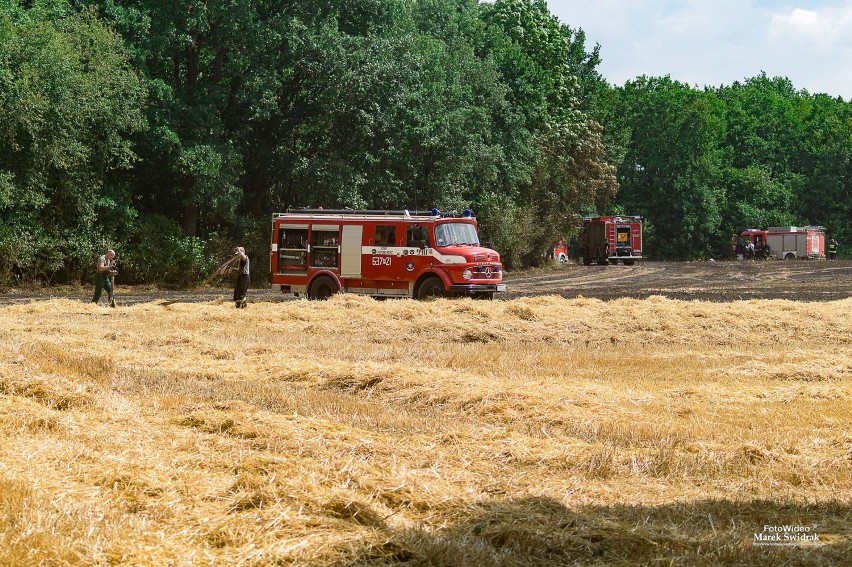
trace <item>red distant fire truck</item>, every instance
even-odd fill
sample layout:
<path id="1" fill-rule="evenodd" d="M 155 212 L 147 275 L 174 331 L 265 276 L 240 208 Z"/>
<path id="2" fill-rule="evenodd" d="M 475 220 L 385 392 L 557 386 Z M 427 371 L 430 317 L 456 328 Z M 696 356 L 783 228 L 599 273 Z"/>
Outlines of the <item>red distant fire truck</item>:
<path id="1" fill-rule="evenodd" d="M 567 263 L 570 250 L 570 246 L 565 242 L 564 238 L 560 237 L 557 241 L 552 251 L 553 259 L 562 264 Z"/>
<path id="2" fill-rule="evenodd" d="M 818 259 L 825 259 L 825 228 L 821 226 L 808 226 L 800 227 L 787 226 L 783 227 L 770 227 L 765 230 L 755 229 L 746 229 L 738 236 L 733 234 L 732 241 L 732 247 L 738 259 L 768 258 L 772 257 L 787 260 L 805 258 Z"/>
<path id="3" fill-rule="evenodd" d="M 600 265 L 615 264 L 620 260 L 626 265 L 633 265 L 636 260 L 642 259 L 642 217 L 638 216 L 609 216 L 583 217 L 583 231 L 579 240 L 579 256 L 585 265 L 589 265 L 595 262 Z"/>
<path id="4" fill-rule="evenodd" d="M 325 299 L 335 293 L 343 292 L 382 297 L 412 297 L 420 299 L 461 294 L 489 300 L 507 288 L 502 279 L 503 272 L 499 253 L 481 246 L 477 234 L 477 223 L 470 210 L 460 214 L 441 214 L 436 208 L 428 213 L 393 211 L 300 209 L 273 215 L 271 258 L 271 280 L 273 285 L 280 285 L 282 293 L 304 294 L 310 299 Z"/>

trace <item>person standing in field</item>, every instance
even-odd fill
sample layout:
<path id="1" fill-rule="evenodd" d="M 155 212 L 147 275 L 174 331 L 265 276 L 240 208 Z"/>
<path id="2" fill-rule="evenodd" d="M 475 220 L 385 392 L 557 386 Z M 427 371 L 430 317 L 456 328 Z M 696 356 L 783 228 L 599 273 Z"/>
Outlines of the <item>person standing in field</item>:
<path id="1" fill-rule="evenodd" d="M 112 249 L 108 249 L 98 260 L 96 265 L 95 284 L 95 290 L 92 303 L 98 304 L 103 290 L 107 291 L 110 307 L 115 307 L 113 284 L 111 277 L 116 273 L 115 266 L 115 253 Z"/>
<path id="2" fill-rule="evenodd" d="M 250 279 L 250 262 L 243 247 L 236 247 L 234 250 L 235 255 L 239 258 L 238 265 L 234 268 L 237 272 L 237 278 L 234 291 L 234 301 L 237 308 L 245 308 L 247 305 L 247 291 Z"/>
<path id="3" fill-rule="evenodd" d="M 832 239 L 829 245 L 828 252 L 828 258 L 832 260 L 836 259 L 837 255 L 837 251 L 838 245 L 836 239 Z"/>

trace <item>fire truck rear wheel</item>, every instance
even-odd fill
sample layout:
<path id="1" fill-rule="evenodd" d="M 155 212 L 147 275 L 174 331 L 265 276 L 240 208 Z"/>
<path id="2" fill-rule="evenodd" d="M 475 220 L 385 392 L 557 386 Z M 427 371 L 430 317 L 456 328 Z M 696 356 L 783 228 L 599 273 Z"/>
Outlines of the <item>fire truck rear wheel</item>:
<path id="1" fill-rule="evenodd" d="M 335 282 L 329 276 L 320 276 L 313 281 L 310 286 L 308 292 L 308 298 L 315 300 L 325 300 L 337 292 L 337 287 Z"/>
<path id="2" fill-rule="evenodd" d="M 792 253 L 787 253 L 784 257 L 785 260 L 793 260 L 795 259 L 795 255 Z"/>
<path id="3" fill-rule="evenodd" d="M 440 278 L 433 276 L 424 280 L 418 288 L 416 296 L 421 300 L 442 297 L 445 295 L 443 284 Z"/>

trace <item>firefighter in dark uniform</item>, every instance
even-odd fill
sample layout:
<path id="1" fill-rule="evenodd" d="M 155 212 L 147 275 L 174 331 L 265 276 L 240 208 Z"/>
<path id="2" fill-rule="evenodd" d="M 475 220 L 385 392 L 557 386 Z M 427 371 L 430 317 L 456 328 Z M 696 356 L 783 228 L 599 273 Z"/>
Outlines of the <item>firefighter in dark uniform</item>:
<path id="1" fill-rule="evenodd" d="M 238 266 L 234 269 L 237 271 L 237 278 L 235 286 L 233 298 L 237 308 L 245 308 L 247 305 L 246 295 L 250 279 L 250 262 L 243 247 L 236 247 L 234 250 L 235 255 L 239 258 Z"/>
<path id="2" fill-rule="evenodd" d="M 838 243 L 835 239 L 832 239 L 830 243 L 829 242 L 828 253 L 828 257 L 833 260 L 836 259 Z"/>

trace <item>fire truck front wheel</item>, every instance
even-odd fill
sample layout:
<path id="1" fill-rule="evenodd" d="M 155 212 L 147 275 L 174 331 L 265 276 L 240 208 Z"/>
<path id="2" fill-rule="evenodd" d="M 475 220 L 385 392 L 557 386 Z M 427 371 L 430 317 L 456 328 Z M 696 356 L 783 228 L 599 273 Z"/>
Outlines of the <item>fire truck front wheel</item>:
<path id="1" fill-rule="evenodd" d="M 425 279 L 418 288 L 416 294 L 417 299 L 421 300 L 442 297 L 446 294 L 441 279 L 435 276 L 432 276 Z"/>
<path id="2" fill-rule="evenodd" d="M 316 300 L 325 300 L 338 291 L 337 286 L 333 279 L 327 276 L 319 276 L 310 284 L 307 295 L 309 299 Z"/>

